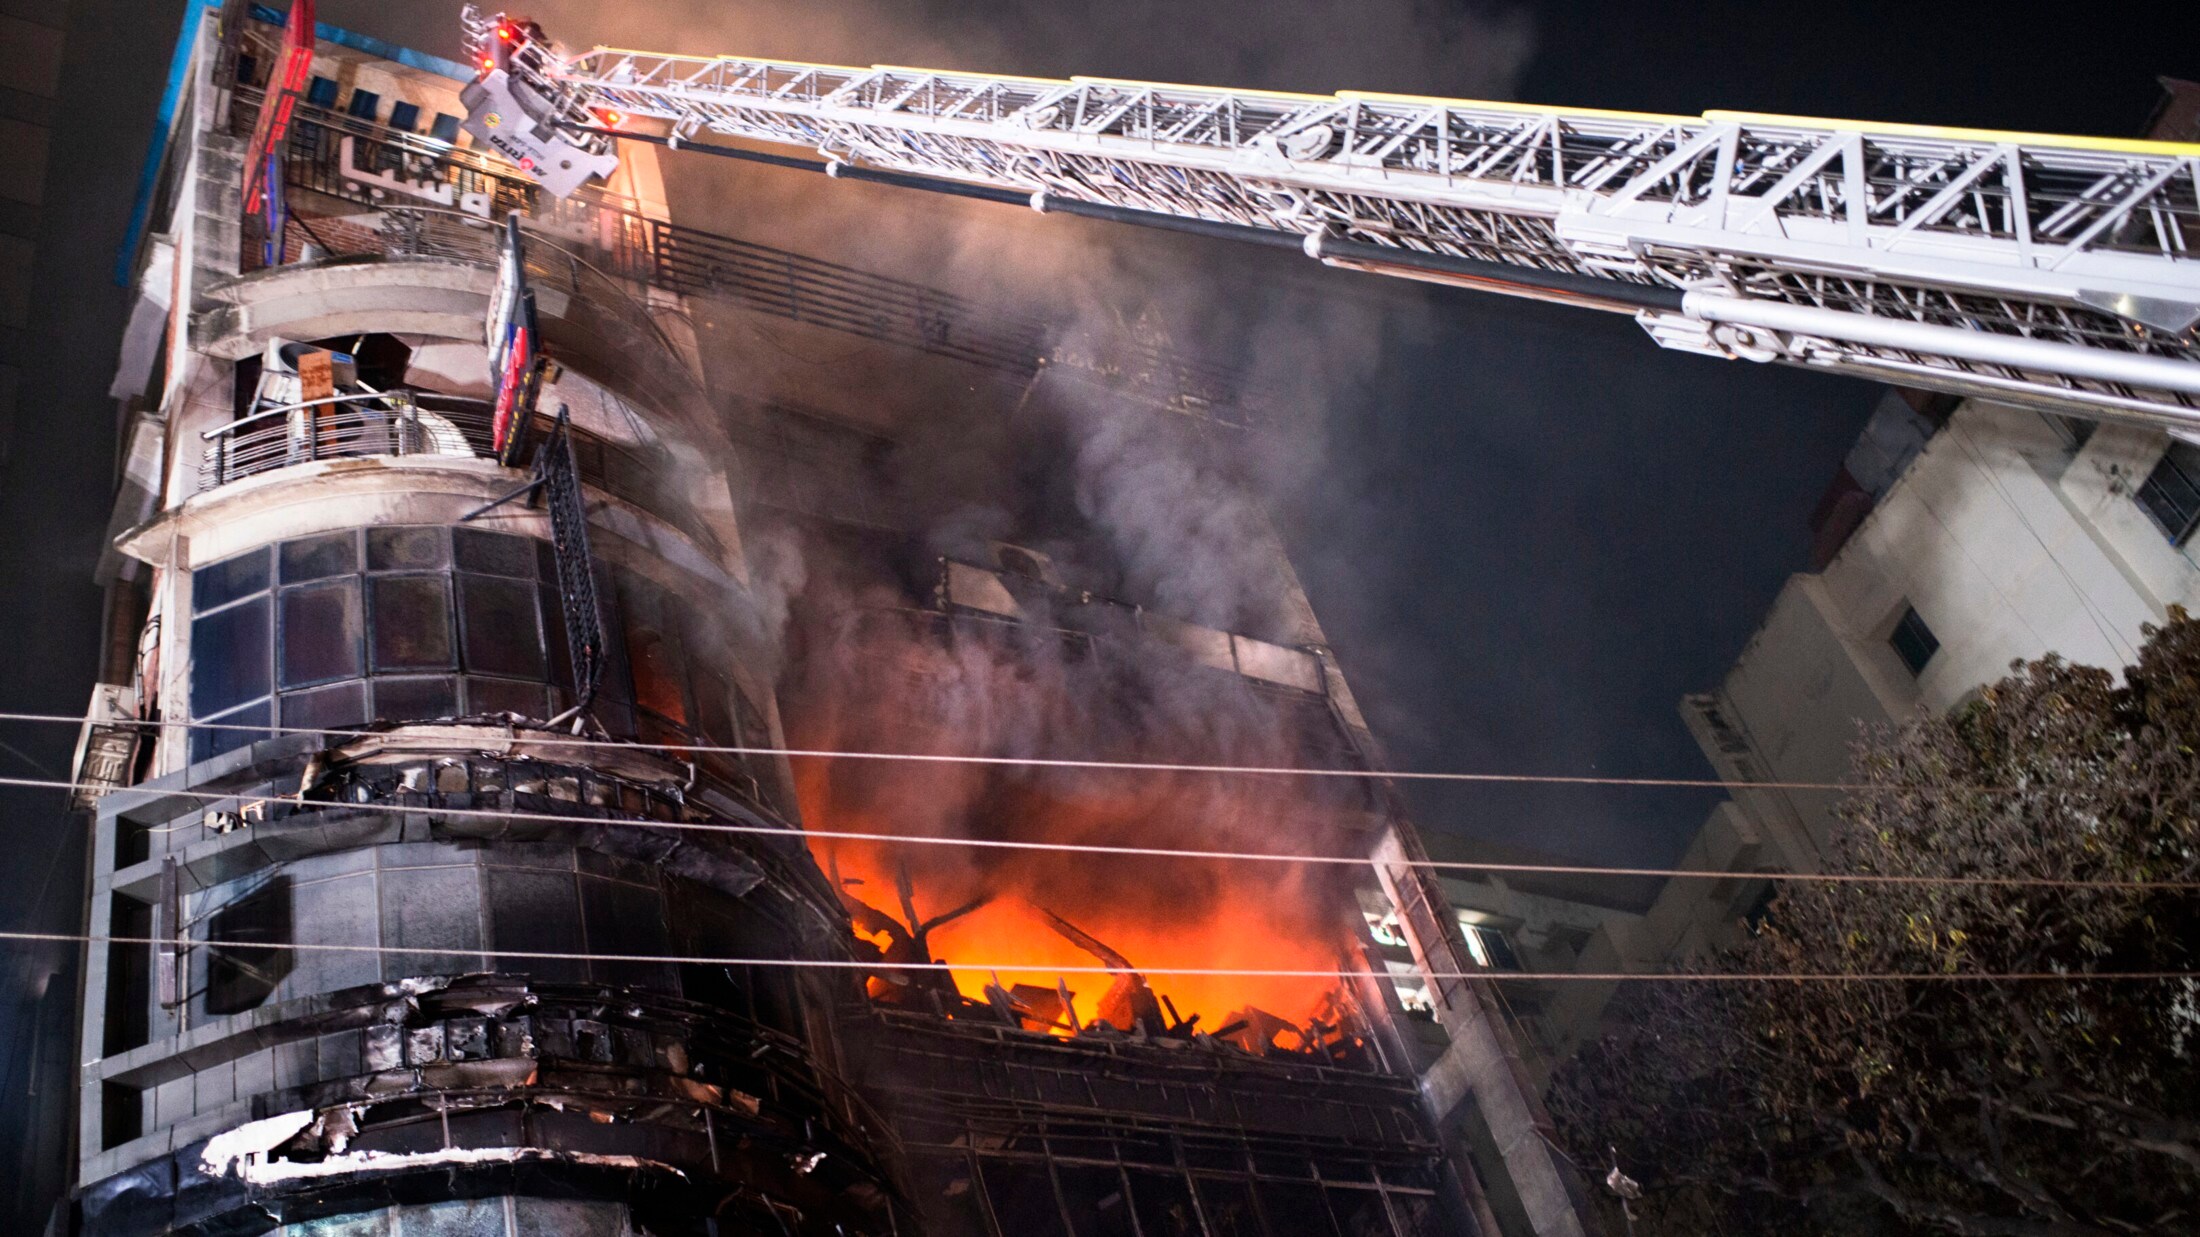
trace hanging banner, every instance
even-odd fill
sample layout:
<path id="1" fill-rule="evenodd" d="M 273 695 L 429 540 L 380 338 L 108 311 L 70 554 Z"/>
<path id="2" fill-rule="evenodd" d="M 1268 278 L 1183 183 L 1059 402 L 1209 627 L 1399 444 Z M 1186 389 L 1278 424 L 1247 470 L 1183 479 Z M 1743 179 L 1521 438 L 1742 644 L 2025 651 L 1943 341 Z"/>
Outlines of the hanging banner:
<path id="1" fill-rule="evenodd" d="M 546 362 L 540 351 L 534 296 L 526 281 L 523 244 L 516 216 L 508 216 L 497 284 L 491 300 L 486 335 L 490 364 L 490 380 L 496 392 L 491 438 L 496 458 L 508 466 L 518 466 L 529 436 Z"/>
<path id="2" fill-rule="evenodd" d="M 302 100 L 312 75 L 316 25 L 313 0 L 293 0 L 285 25 L 282 50 L 270 76 L 253 134 L 244 156 L 243 210 L 247 217 L 260 215 L 268 204 L 271 178 L 269 171 L 271 161 L 278 163 L 287 143 L 296 107 Z"/>

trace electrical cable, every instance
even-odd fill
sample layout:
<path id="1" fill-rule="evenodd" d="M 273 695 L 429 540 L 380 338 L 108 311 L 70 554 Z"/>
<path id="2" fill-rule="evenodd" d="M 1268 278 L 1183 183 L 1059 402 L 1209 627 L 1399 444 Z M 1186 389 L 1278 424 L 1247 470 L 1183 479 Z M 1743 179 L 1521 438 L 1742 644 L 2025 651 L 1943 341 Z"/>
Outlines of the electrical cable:
<path id="1" fill-rule="evenodd" d="M 817 839 L 1187 860 L 1259 862 L 1354 867 L 1381 866 L 1396 868 L 1505 874 L 1602 876 L 1761 880 L 1790 883 L 2200 892 L 2200 881 L 2092 880 L 2073 878 L 1966 875 L 1935 876 L 1870 873 L 1753 872 L 1415 859 L 1379 861 L 1370 857 L 953 837 L 710 822 L 532 812 L 522 808 L 462 808 L 384 801 L 352 802 L 173 788 L 122 788 L 109 793 L 140 793 L 148 797 L 197 799 L 204 802 L 259 801 L 328 810 L 348 809 L 437 815 L 454 818 L 563 823 L 687 832 L 718 833 L 808 840 Z M 73 790 L 88 784 L 58 780 L 0 777 L 0 787 Z M 148 833 L 164 834 L 206 827 L 195 822 L 147 828 Z"/>
<path id="2" fill-rule="evenodd" d="M 863 751 L 681 743 L 674 749 L 681 752 L 751 756 L 1136 772 L 1152 772 L 1297 778 L 1700 789 L 1742 789 L 1860 793 L 1973 792 L 1987 794 L 2013 794 L 2013 788 L 1959 784 L 1929 788 L 1888 786 L 1871 783 L 1581 775 L 1418 771 L 1055 758 L 1046 757 Z M 267 735 L 310 734 L 349 738 L 385 737 L 398 732 L 385 729 L 280 726 L 242 723 L 95 718 L 53 714 L 0 712 L 0 723 L 9 721 L 163 729 L 241 731 Z M 654 750 L 646 745 L 619 740 L 591 739 L 525 730 L 515 736 L 533 746 L 582 749 Z M 464 722 L 410 724 L 459 725 Z"/>
<path id="3" fill-rule="evenodd" d="M 571 952 L 477 947 L 400 946 L 317 942 L 254 942 L 184 941 L 146 936 L 0 931 L 0 941 L 79 944 L 178 945 L 208 949 L 353 953 L 578 962 L 613 962 L 646 965 L 744 966 L 863 971 L 977 971 L 1042 972 L 1066 975 L 1149 975 L 1228 978 L 1391 979 L 1388 971 L 1338 969 L 1066 965 L 1037 961 L 890 963 L 883 960 Z M 1834 983 L 1935 982 L 2161 982 L 2200 980 L 2200 969 L 2105 972 L 1985 972 L 1979 971 L 1743 973 L 1733 972 L 1477 972 L 1415 972 L 1416 976 L 1434 980 L 1464 980 L 1608 982 L 1625 981 L 1708 983 L 1747 982 Z"/>

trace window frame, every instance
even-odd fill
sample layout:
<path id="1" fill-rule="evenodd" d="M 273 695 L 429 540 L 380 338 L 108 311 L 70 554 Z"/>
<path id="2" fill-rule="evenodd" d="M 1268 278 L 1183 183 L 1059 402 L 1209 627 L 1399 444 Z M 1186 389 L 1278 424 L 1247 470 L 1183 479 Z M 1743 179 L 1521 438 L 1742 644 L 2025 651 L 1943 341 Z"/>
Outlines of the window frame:
<path id="1" fill-rule="evenodd" d="M 1890 629 L 1886 641 L 1899 661 L 1908 669 L 1913 678 L 1921 678 L 1942 646 L 1941 641 L 1913 604 L 1905 602 L 1904 609 Z M 1922 653 L 1913 659 L 1913 651 L 1922 648 Z"/>
<path id="2" fill-rule="evenodd" d="M 420 709 L 447 698 L 450 716 L 509 711 L 545 719 L 566 705 L 566 680 L 557 646 L 564 636 L 554 582 L 542 579 L 545 541 L 528 533 L 494 533 L 534 547 L 525 553 L 504 546 L 498 553 L 518 575 L 463 570 L 455 560 L 451 525 L 358 526 L 309 534 L 265 544 L 192 569 L 191 638 L 199 642 L 202 622 L 222 628 L 253 621 L 245 611 L 262 612 L 266 640 L 257 652 L 261 664 L 241 676 L 261 694 L 238 698 L 231 692 L 209 707 L 201 674 L 195 668 L 185 694 L 194 721 L 241 723 L 251 730 L 193 730 L 189 757 L 196 763 L 269 736 L 276 726 L 343 729 L 380 720 L 426 720 Z M 433 580 L 442 591 L 448 665 L 376 665 L 374 598 L 377 582 L 399 579 Z M 356 658 L 346 673 L 285 680 L 285 650 L 299 616 L 286 613 L 294 593 L 342 593 L 358 624 L 352 634 Z M 496 668 L 477 666 L 467 647 L 469 580 L 511 593 L 507 600 L 530 611 L 536 651 L 500 659 Z M 413 545 L 424 554 L 369 560 L 369 541 L 402 529 L 417 530 L 432 541 Z M 338 557 L 324 546 L 318 554 L 293 548 L 350 537 L 349 569 L 322 573 Z M 496 634 L 505 642 L 523 640 L 529 635 L 515 610 Z M 417 697 L 392 717 L 382 701 L 387 692 Z M 355 691 L 358 708 L 336 705 L 329 693 Z M 364 714 L 351 722 L 330 721 L 330 709 Z M 295 570 L 314 557 L 323 561 L 309 572 Z M 221 598 L 213 607 L 198 604 L 208 595 Z M 532 661 L 533 675 L 514 669 Z M 323 709 L 319 722 L 303 711 Z M 292 578 L 285 579 L 286 549 Z"/>
<path id="3" fill-rule="evenodd" d="M 2173 438 L 2168 447 L 2142 482 L 2132 491 L 2133 499 L 2172 546 L 2182 547 L 2200 527 L 2200 445 Z M 2171 493 L 2171 485 L 2164 482 L 2174 477 L 2174 485 L 2184 491 L 2182 498 Z M 2164 506 L 2172 507 L 2172 513 L 2164 513 Z"/>

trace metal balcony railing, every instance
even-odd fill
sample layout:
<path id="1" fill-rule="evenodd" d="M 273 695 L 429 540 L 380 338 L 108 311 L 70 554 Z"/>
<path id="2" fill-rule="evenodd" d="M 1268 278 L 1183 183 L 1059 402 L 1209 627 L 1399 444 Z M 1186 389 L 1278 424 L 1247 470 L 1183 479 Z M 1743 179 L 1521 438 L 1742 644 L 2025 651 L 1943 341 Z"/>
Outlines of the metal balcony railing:
<path id="1" fill-rule="evenodd" d="M 484 401 L 412 391 L 395 391 L 383 394 L 338 396 L 269 409 L 205 432 L 199 487 L 201 493 L 243 478 L 289 466 L 330 459 L 387 456 L 433 456 L 493 459 L 491 406 Z"/>
<path id="2" fill-rule="evenodd" d="M 295 465 L 340 458 L 391 457 L 493 458 L 493 407 L 488 401 L 417 390 L 400 390 L 380 394 L 346 395 L 269 409 L 205 432 L 198 491 L 204 493 L 244 478 Z M 661 449 L 647 444 L 616 442 L 575 427 L 567 432 L 580 480 L 665 520 L 702 545 L 717 546 L 717 536 L 665 481 L 677 466 Z"/>
<path id="3" fill-rule="evenodd" d="M 755 312 L 961 361 L 1006 374 L 1028 376 L 1043 364 L 1097 381 L 1156 407 L 1236 426 L 1257 422 L 1259 400 L 1244 372 L 1136 331 L 1098 339 L 1065 338 L 1053 327 L 940 289 L 791 251 L 650 218 L 631 200 L 591 186 L 561 201 L 482 153 L 327 109 L 301 106 L 284 157 L 284 180 L 292 190 L 384 209 L 426 202 L 406 194 L 432 193 L 471 203 L 483 223 L 517 212 L 526 218 L 529 233 L 555 239 L 605 274 L 679 294 L 713 297 Z M 290 221 L 280 261 L 296 261 L 308 242 L 329 253 L 343 250 L 313 237 L 331 225 Z M 262 96 L 257 83 L 240 83 L 232 98 L 231 125 L 248 133 Z"/>

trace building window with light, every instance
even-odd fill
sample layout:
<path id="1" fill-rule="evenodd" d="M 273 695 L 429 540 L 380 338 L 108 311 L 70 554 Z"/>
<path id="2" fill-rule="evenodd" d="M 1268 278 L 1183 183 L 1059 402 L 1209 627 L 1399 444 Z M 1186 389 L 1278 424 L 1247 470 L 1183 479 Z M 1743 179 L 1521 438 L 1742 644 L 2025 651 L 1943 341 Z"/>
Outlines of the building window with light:
<path id="1" fill-rule="evenodd" d="M 1502 932 L 1496 928 L 1461 921 L 1462 934 L 1468 951 L 1478 966 L 1487 970 L 1517 971 L 1522 969 L 1517 955 Z"/>
<path id="2" fill-rule="evenodd" d="M 1889 636 L 1889 644 L 1913 676 L 1921 675 L 1940 646 L 1937 638 L 1913 606 L 1907 606 Z"/>
<path id="3" fill-rule="evenodd" d="M 2173 545 L 2182 545 L 2200 524 L 2200 446 L 2177 439 L 2173 443 L 2135 493 L 2136 499 Z"/>

